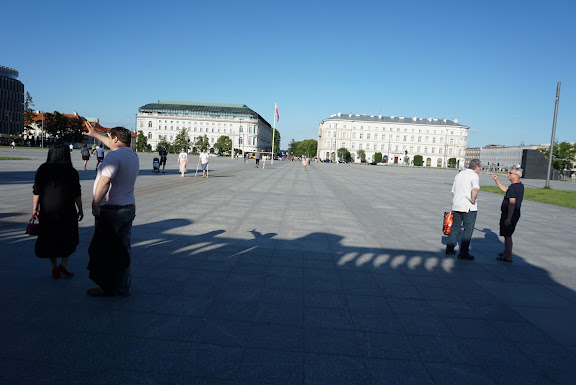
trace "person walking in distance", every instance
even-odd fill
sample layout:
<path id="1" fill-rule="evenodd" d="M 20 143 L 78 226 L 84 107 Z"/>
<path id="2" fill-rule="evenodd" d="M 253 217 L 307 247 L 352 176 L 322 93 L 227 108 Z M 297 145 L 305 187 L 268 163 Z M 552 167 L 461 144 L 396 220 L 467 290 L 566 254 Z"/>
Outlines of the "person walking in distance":
<path id="1" fill-rule="evenodd" d="M 131 257 L 131 234 L 132 224 L 135 217 L 135 201 L 134 188 L 139 169 L 139 158 L 131 148 L 132 132 L 122 127 L 115 127 L 111 129 L 107 137 L 102 136 L 89 124 L 88 132 L 83 134 L 99 139 L 110 150 L 98 169 L 93 189 L 92 212 L 95 218 L 94 234 L 88 250 L 90 259 L 88 264 L 89 278 L 100 287 L 88 289 L 87 294 L 91 296 L 112 296 L 117 295 L 126 296 L 130 295 L 131 277 L 130 271 Z"/>
<path id="2" fill-rule="evenodd" d="M 497 185 L 505 194 L 501 206 L 501 215 L 499 224 L 500 228 L 500 236 L 504 236 L 504 250 L 496 259 L 500 261 L 508 262 L 512 262 L 512 249 L 513 245 L 512 236 L 520 217 L 520 211 L 524 193 L 524 186 L 520 181 L 523 171 L 521 168 L 512 168 L 508 174 L 508 178 L 511 182 L 510 186 L 506 187 L 498 180 L 498 176 L 494 173 L 493 178 Z"/>
<path id="3" fill-rule="evenodd" d="M 83 162 L 83 169 L 86 170 L 88 160 L 90 159 L 90 151 L 85 142 L 81 150 L 81 155 Z"/>
<path id="4" fill-rule="evenodd" d="M 481 163 L 479 159 L 474 159 L 470 161 L 469 168 L 458 173 L 455 178 L 452 188 L 452 200 L 453 222 L 451 230 L 447 242 L 445 253 L 449 255 L 455 254 L 455 247 L 460 230 L 462 224 L 464 228 L 460 245 L 460 250 L 458 255 L 458 259 L 473 260 L 474 256 L 470 255 L 469 250 L 471 240 L 477 216 L 477 197 L 480 188 L 479 183 L 479 174 L 481 170 Z"/>
<path id="5" fill-rule="evenodd" d="M 198 162 L 201 166 L 203 174 L 203 178 L 206 178 L 207 176 L 207 168 L 209 161 L 209 154 L 207 153 L 205 148 L 203 148 L 202 151 L 202 153 L 200 154 Z"/>
<path id="6" fill-rule="evenodd" d="M 187 171 L 186 166 L 187 168 L 188 160 L 188 155 L 186 152 L 185 148 L 182 148 L 180 153 L 178 157 L 178 161 L 179 167 L 181 173 L 181 177 L 184 177 L 184 175 Z"/>
<path id="7" fill-rule="evenodd" d="M 162 173 L 165 173 L 165 168 L 167 160 L 167 151 L 164 147 L 159 150 L 160 161 L 159 165 L 163 166 Z"/>
<path id="8" fill-rule="evenodd" d="M 260 167 L 259 166 L 260 161 L 261 157 L 261 153 L 260 152 L 256 152 L 255 156 L 256 168 Z"/>
<path id="9" fill-rule="evenodd" d="M 96 170 L 97 170 L 99 165 L 101 164 L 104 159 L 104 154 L 105 152 L 103 146 L 97 146 L 96 149 L 97 157 L 97 161 Z"/>

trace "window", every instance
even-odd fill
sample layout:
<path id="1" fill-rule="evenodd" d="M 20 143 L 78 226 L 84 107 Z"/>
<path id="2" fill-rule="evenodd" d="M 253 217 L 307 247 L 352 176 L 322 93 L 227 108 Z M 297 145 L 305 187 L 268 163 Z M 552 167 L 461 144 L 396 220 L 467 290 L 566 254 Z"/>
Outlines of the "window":
<path id="1" fill-rule="evenodd" d="M 359 147 L 357 148 L 362 149 L 362 144 L 359 144 Z"/>
<path id="2" fill-rule="evenodd" d="M 377 140 L 378 139 L 378 135 L 376 132 L 374 135 L 374 139 Z"/>
<path id="3" fill-rule="evenodd" d="M 370 133 L 367 133 L 367 138 L 369 141 L 370 137 Z"/>
<path id="4" fill-rule="evenodd" d="M 239 132 L 243 132 L 243 126 L 240 126 L 239 128 Z"/>
<path id="5" fill-rule="evenodd" d="M 407 137 L 405 134 L 403 137 L 403 141 L 406 142 L 407 141 Z"/>
<path id="6" fill-rule="evenodd" d="M 436 137 L 433 137 L 432 139 L 432 143 L 436 143 Z"/>
<path id="7" fill-rule="evenodd" d="M 422 141 L 422 137 L 420 135 L 418 138 L 418 142 L 421 142 Z"/>
<path id="8" fill-rule="evenodd" d="M 363 139 L 363 133 L 360 133 L 359 138 L 362 139 Z"/>
<path id="9" fill-rule="evenodd" d="M 396 137 L 396 141 L 399 142 L 400 141 L 400 137 L 398 134 Z"/>
<path id="10" fill-rule="evenodd" d="M 454 141 L 453 138 L 450 138 L 450 144 L 453 144 Z"/>
<path id="11" fill-rule="evenodd" d="M 352 138 L 356 139 L 354 138 L 356 138 L 356 133 L 352 133 Z"/>
<path id="12" fill-rule="evenodd" d="M 173 126 L 170 126 L 170 130 L 173 130 Z"/>
<path id="13" fill-rule="evenodd" d="M 152 133 L 150 132 L 148 132 L 148 139 L 152 139 Z"/>
<path id="14" fill-rule="evenodd" d="M 352 150 L 353 149 L 355 148 L 355 144 L 353 142 L 351 145 Z"/>
<path id="15" fill-rule="evenodd" d="M 426 147 L 424 147 L 424 153 L 428 153 L 428 148 Z"/>

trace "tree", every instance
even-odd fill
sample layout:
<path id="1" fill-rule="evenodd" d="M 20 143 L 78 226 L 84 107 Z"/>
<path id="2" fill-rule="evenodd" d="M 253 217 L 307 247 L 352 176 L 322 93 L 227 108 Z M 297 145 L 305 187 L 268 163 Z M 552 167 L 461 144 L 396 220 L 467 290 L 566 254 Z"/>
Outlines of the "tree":
<path id="1" fill-rule="evenodd" d="M 295 156 L 299 156 L 303 155 L 308 157 L 312 157 L 316 156 L 318 143 L 313 139 L 309 139 L 298 142 L 295 142 L 293 138 L 289 146 L 288 151 Z"/>
<path id="2" fill-rule="evenodd" d="M 448 166 L 451 168 L 455 168 L 456 166 L 457 161 L 456 158 L 449 158 L 448 161 Z"/>
<path id="3" fill-rule="evenodd" d="M 276 128 L 275 130 L 274 137 L 274 142 L 273 155 L 275 155 L 279 153 L 280 151 L 280 143 L 281 137 L 279 132 Z"/>
<path id="4" fill-rule="evenodd" d="M 423 164 L 423 157 L 420 155 L 415 155 L 413 159 L 413 164 L 416 166 L 422 166 Z"/>
<path id="5" fill-rule="evenodd" d="M 187 151 L 190 146 L 190 140 L 187 131 L 184 127 L 177 135 L 173 143 L 174 150 L 179 152 L 183 147 L 186 151 Z"/>
<path id="6" fill-rule="evenodd" d="M 210 148 L 209 139 L 206 134 L 205 135 L 198 137 L 195 143 L 195 146 L 199 149 L 199 153 L 202 149 L 208 149 Z"/>
<path id="7" fill-rule="evenodd" d="M 53 113 L 44 113 L 44 129 L 53 139 L 58 140 L 66 140 L 63 138 L 69 134 L 70 127 L 68 119 L 65 115 L 61 114 L 57 110 Z"/>
<path id="8" fill-rule="evenodd" d="M 172 152 L 171 145 L 166 141 L 165 137 L 162 137 L 157 144 L 156 151 L 160 151 L 160 149 L 165 149 L 169 152 Z"/>
<path id="9" fill-rule="evenodd" d="M 348 162 L 352 161 L 351 160 L 351 153 L 345 148 L 341 148 L 337 150 L 338 158 L 338 159 Z"/>
<path id="10" fill-rule="evenodd" d="M 568 142 L 563 142 L 559 143 L 555 142 L 553 149 L 553 167 L 558 170 L 566 168 L 571 170 L 574 166 L 574 164 L 576 157 L 576 144 L 572 144 Z M 548 161 L 549 158 L 550 147 L 544 147 L 539 149 L 541 153 L 545 156 Z"/>
<path id="11" fill-rule="evenodd" d="M 230 137 L 226 135 L 222 135 L 224 136 L 220 136 L 214 146 L 218 151 L 219 154 L 230 153 L 231 153 L 232 143 L 232 141 Z"/>
<path id="12" fill-rule="evenodd" d="M 360 157 L 361 162 L 365 162 L 366 155 L 364 150 L 363 149 L 359 149 L 357 152 L 359 159 Z"/>
<path id="13" fill-rule="evenodd" d="M 136 140 L 136 151 L 141 152 L 145 151 L 148 149 L 147 138 L 142 130 L 139 130 L 138 133 Z"/>
<path id="14" fill-rule="evenodd" d="M 34 105 L 33 100 L 29 92 L 26 92 L 25 100 L 24 105 L 24 123 L 26 127 L 30 126 L 33 122 L 33 118 L 35 117 L 35 114 L 32 108 Z"/>
<path id="15" fill-rule="evenodd" d="M 379 163 L 381 163 L 382 159 L 383 156 L 381 152 L 376 152 L 374 155 L 374 162 Z"/>

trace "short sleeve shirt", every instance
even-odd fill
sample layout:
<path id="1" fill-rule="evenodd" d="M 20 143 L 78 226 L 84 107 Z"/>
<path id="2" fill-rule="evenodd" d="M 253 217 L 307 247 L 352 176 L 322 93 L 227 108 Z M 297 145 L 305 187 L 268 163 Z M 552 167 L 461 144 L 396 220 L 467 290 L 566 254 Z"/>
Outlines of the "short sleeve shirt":
<path id="1" fill-rule="evenodd" d="M 521 205 L 523 200 L 524 191 L 524 187 L 522 183 L 518 182 L 519 183 L 514 183 L 510 185 L 503 199 L 501 208 L 507 210 L 509 203 L 510 198 L 516 198 L 515 202 L 514 211 L 516 212 L 520 212 Z"/>
<path id="2" fill-rule="evenodd" d="M 201 153 L 200 156 L 201 163 L 204 164 L 208 163 L 209 155 L 206 153 Z"/>
<path id="3" fill-rule="evenodd" d="M 469 200 L 472 196 L 472 189 L 480 189 L 479 182 L 479 177 L 477 173 L 469 168 L 458 173 L 455 178 L 452 189 L 453 198 L 452 205 L 452 210 L 461 212 L 478 211 L 477 204 L 472 204 Z"/>
<path id="4" fill-rule="evenodd" d="M 135 203 L 134 188 L 139 169 L 139 160 L 137 155 L 129 147 L 121 147 L 109 152 L 100 165 L 94 185 L 93 191 L 94 193 L 99 180 L 103 176 L 110 177 L 110 187 L 108 192 L 102 200 L 101 205 L 127 205 Z"/>

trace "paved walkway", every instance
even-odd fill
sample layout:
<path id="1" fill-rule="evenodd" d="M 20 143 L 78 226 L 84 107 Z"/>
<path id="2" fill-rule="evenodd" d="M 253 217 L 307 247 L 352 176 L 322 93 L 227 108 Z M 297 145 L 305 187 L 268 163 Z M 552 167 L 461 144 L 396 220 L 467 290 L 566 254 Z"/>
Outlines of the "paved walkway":
<path id="1" fill-rule="evenodd" d="M 91 298 L 84 291 L 93 286 L 85 269 L 93 222 L 89 216 L 81 222 L 80 244 L 69 265 L 76 277 L 53 281 L 48 262 L 34 257 L 34 239 L 23 234 L 31 209 L 34 171 L 45 160 L 46 150 L 0 149 L 0 156 L 25 156 L 30 160 L 0 160 L 0 280 L 2 284 L 0 322 L 0 383 L 12 384 L 422 384 L 573 384 L 576 377 L 576 275 L 574 210 L 526 201 L 514 240 L 515 262 L 511 265 L 494 260 L 503 245 L 496 232 L 501 195 L 479 192 L 479 213 L 471 249 L 476 261 L 461 261 L 443 254 L 446 238 L 441 232 L 441 215 L 450 205 L 450 187 L 455 171 L 431 169 L 327 164 L 313 164 L 304 172 L 298 162 L 278 162 L 257 170 L 252 163 L 220 158 L 212 159 L 209 179 L 193 178 L 193 172 L 180 179 L 173 154 L 166 174 L 152 174 L 152 155 L 141 155 L 141 170 L 137 185 L 137 214 L 133 231 L 133 296 L 126 298 Z M 89 207 L 95 170 L 81 171 L 84 206 Z M 570 182 L 553 182 L 553 188 L 575 188 Z M 493 185 L 489 174 L 481 174 L 481 185 Z M 80 155 L 76 150 L 72 157 L 80 169 Z M 527 180 L 527 186 L 544 182 Z"/>

